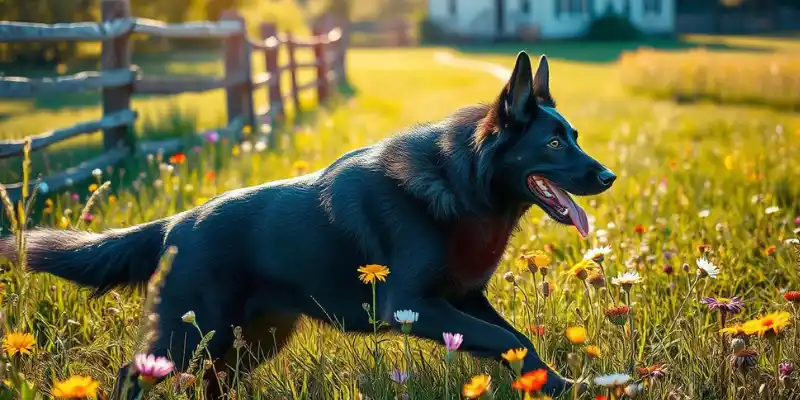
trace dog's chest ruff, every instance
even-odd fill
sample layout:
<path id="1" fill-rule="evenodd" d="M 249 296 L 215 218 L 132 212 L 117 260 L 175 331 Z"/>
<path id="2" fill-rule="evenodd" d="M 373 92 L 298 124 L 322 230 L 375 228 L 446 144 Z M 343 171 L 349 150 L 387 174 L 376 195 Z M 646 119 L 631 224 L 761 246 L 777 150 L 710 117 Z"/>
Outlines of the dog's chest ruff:
<path id="1" fill-rule="evenodd" d="M 449 238 L 447 257 L 447 263 L 454 278 L 462 284 L 468 287 L 479 286 L 485 284 L 495 271 L 503 254 L 513 227 L 507 222 L 494 219 L 464 222 L 456 224 Z"/>

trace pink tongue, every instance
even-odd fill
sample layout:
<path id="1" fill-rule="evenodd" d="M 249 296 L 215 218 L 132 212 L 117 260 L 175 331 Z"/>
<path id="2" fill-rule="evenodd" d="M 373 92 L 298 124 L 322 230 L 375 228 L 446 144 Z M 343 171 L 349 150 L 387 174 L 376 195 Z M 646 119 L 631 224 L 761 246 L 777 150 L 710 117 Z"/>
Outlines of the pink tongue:
<path id="1" fill-rule="evenodd" d="M 570 196 L 561 189 L 552 184 L 548 187 L 555 195 L 560 204 L 568 209 L 570 219 L 582 237 L 586 237 L 588 233 L 588 219 L 584 210 L 572 200 Z"/>

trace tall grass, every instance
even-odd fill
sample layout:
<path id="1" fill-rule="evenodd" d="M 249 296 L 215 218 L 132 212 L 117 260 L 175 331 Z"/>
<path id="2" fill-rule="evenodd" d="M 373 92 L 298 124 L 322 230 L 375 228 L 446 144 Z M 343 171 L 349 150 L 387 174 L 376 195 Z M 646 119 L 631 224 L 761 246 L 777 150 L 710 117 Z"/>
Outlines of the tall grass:
<path id="1" fill-rule="evenodd" d="M 642 48 L 635 51 L 623 53 L 619 61 L 622 83 L 633 91 L 685 101 L 708 100 L 721 103 L 737 103 L 763 105 L 778 108 L 800 110 L 800 55 L 788 53 L 735 53 L 713 52 L 702 48 L 686 51 L 659 51 L 654 49 Z"/>

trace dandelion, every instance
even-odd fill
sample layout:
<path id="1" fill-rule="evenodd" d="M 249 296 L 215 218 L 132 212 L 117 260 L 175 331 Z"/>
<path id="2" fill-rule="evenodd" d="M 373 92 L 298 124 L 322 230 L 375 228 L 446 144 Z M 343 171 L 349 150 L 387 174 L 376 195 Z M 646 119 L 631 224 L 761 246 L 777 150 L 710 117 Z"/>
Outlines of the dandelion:
<path id="1" fill-rule="evenodd" d="M 732 314 L 736 314 L 742 311 L 745 303 L 735 296 L 731 298 L 705 298 L 700 301 L 700 303 L 706 305 L 709 310 L 718 310 L 723 313 Z"/>
<path id="2" fill-rule="evenodd" d="M 630 309 L 627 305 L 621 305 L 619 306 L 611 307 L 604 312 L 606 316 L 612 324 L 619 326 L 625 325 Z"/>
<path id="3" fill-rule="evenodd" d="M 26 355 L 30 355 L 35 343 L 35 339 L 32 334 L 26 333 L 10 332 L 2 340 L 2 344 L 3 350 L 7 353 L 10 358 L 17 354 Z"/>
<path id="4" fill-rule="evenodd" d="M 72 376 L 66 380 L 57 382 L 54 383 L 53 392 L 53 396 L 58 399 L 95 399 L 97 396 L 97 391 L 99 386 L 98 382 L 87 376 Z"/>
<path id="5" fill-rule="evenodd" d="M 582 327 L 578 326 L 573 326 L 566 329 L 565 333 L 569 341 L 573 344 L 584 344 L 586 340 L 586 329 Z"/>
<path id="6" fill-rule="evenodd" d="M 374 264 L 370 264 L 358 268 L 358 270 L 361 274 L 359 277 L 360 280 L 365 283 L 371 283 L 375 281 L 380 281 L 385 282 L 386 278 L 390 271 L 386 266 Z"/>
<path id="7" fill-rule="evenodd" d="M 748 335 L 755 335 L 769 337 L 774 337 L 778 335 L 791 324 L 791 315 L 787 312 L 782 311 L 765 315 L 765 316 L 743 323 L 743 330 Z"/>
<path id="8" fill-rule="evenodd" d="M 551 261 L 550 257 L 540 250 L 536 251 L 522 254 L 519 259 L 519 265 L 523 268 L 527 268 L 533 275 L 537 272 L 539 268 L 546 268 L 550 265 Z"/>
<path id="9" fill-rule="evenodd" d="M 784 295 L 784 299 L 788 302 L 794 303 L 796 304 L 800 304 L 800 291 L 787 291 Z"/>
<path id="10" fill-rule="evenodd" d="M 696 262 L 698 269 L 697 274 L 701 277 L 708 277 L 714 279 L 719 275 L 720 269 L 712 263 L 707 260 L 708 259 L 703 258 L 699 258 Z"/>
<path id="11" fill-rule="evenodd" d="M 596 248 L 590 249 L 584 256 L 584 260 L 591 260 L 595 262 L 599 263 L 603 262 L 606 255 L 610 254 L 612 250 L 609 246 L 604 246 Z"/>
<path id="12" fill-rule="evenodd" d="M 588 346 L 585 346 L 583 350 L 585 354 L 591 358 L 600 358 L 602 354 L 602 353 L 601 349 L 597 346 L 592 345 Z"/>
<path id="13" fill-rule="evenodd" d="M 638 272 L 634 271 L 630 272 L 627 272 L 615 278 L 612 278 L 612 284 L 619 286 L 621 286 L 624 290 L 629 291 L 631 287 L 635 284 L 641 283 L 642 279 Z"/>
<path id="14" fill-rule="evenodd" d="M 192 324 L 196 321 L 196 317 L 194 312 L 192 311 L 187 311 L 182 317 L 182 321 L 186 323 Z"/>
<path id="15" fill-rule="evenodd" d="M 568 275 L 576 278 L 583 281 L 583 280 L 587 279 L 589 272 L 599 269 L 598 264 L 594 261 L 590 259 L 585 259 L 576 264 L 568 271 Z"/>
<path id="16" fill-rule="evenodd" d="M 491 385 L 491 377 L 488 375 L 479 375 L 471 378 L 468 382 L 464 384 L 462 392 L 463 396 L 469 399 L 477 399 L 482 397 L 486 395 L 490 395 Z"/>
<path id="17" fill-rule="evenodd" d="M 172 372 L 174 365 L 171 361 L 164 357 L 156 357 L 156 355 L 140 353 L 135 355 L 133 364 L 134 368 L 139 374 L 140 381 L 147 387 L 151 386 Z"/>
<path id="18" fill-rule="evenodd" d="M 540 391 L 547 381 L 547 371 L 544 369 L 538 369 L 536 370 L 525 373 L 512 383 L 513 388 L 522 392 L 530 394 L 535 393 Z"/>
<path id="19" fill-rule="evenodd" d="M 766 213 L 764 214 L 770 215 L 776 213 L 780 211 L 780 208 L 776 206 L 773 206 L 766 208 L 764 212 Z"/>
<path id="20" fill-rule="evenodd" d="M 630 375 L 626 374 L 619 373 L 610 374 L 596 377 L 595 376 L 594 381 L 596 385 L 605 387 L 610 388 L 617 388 L 621 387 L 625 385 L 632 379 Z"/>

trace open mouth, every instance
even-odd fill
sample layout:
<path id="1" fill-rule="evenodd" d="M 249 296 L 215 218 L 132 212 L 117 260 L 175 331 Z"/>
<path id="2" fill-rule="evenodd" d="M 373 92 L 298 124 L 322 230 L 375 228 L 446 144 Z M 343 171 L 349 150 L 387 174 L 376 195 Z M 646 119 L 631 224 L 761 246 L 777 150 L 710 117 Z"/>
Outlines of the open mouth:
<path id="1" fill-rule="evenodd" d="M 539 199 L 543 209 L 554 219 L 561 223 L 574 225 L 582 237 L 586 237 L 588 233 L 588 219 L 584 209 L 574 202 L 568 193 L 552 182 L 543 177 L 535 175 L 529 175 L 527 178 L 527 184 L 530 191 Z"/>

